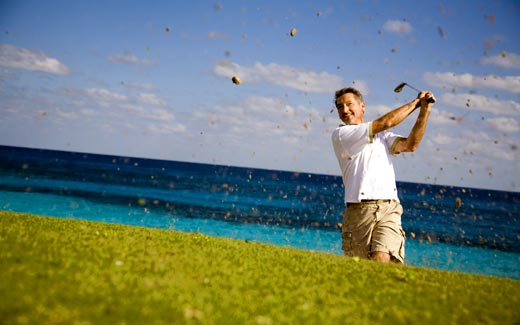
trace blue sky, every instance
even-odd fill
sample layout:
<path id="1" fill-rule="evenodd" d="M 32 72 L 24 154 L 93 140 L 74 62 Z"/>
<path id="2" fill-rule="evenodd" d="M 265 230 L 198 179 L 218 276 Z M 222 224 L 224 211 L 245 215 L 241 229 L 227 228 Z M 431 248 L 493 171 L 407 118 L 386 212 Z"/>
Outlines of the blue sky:
<path id="1" fill-rule="evenodd" d="M 352 84 L 364 92 L 367 106 L 366 119 L 374 119 L 414 98 L 417 93 L 409 87 L 397 94 L 392 90 L 402 81 L 433 92 L 437 98 L 423 142 L 417 152 L 394 158 L 397 180 L 514 191 L 520 191 L 520 165 L 517 158 L 520 133 L 520 41 L 520 4 L 515 1 L 130 1 L 23 1 L 0 2 L 0 144 L 7 145 L 307 172 L 340 175 L 329 135 L 339 120 L 333 106 L 334 90 Z M 408 135 L 414 116 L 393 131 Z M 234 85 L 230 79 L 237 75 L 242 84 Z"/>

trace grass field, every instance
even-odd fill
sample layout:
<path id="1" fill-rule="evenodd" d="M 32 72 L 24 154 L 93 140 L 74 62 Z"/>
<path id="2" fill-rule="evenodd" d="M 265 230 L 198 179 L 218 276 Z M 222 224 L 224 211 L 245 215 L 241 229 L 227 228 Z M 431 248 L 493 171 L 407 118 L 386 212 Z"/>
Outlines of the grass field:
<path id="1" fill-rule="evenodd" d="M 405 266 L 389 265 L 322 253 L 317 253 L 251 242 L 165 230 L 0 212 L 0 324 L 21 323 L 144 324 L 167 323 L 240 324 L 340 324 L 397 323 L 430 324 L 520 324 L 520 281 Z"/>

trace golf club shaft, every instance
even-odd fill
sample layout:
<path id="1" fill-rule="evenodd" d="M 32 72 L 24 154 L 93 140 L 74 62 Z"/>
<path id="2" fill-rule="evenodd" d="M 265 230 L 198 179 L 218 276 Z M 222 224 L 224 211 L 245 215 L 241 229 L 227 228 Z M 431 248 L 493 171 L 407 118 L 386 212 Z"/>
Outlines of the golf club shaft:
<path id="1" fill-rule="evenodd" d="M 413 86 L 407 83 L 406 84 L 406 85 L 415 90 L 418 92 L 420 92 L 420 90 L 419 90 Z"/>
<path id="2" fill-rule="evenodd" d="M 411 85 L 407 83 L 406 82 L 406 86 L 408 86 L 413 89 L 417 91 L 418 92 L 419 92 L 421 91 Z M 430 99 L 429 97 L 428 102 L 433 103 L 435 103 L 435 99 L 431 98 Z"/>

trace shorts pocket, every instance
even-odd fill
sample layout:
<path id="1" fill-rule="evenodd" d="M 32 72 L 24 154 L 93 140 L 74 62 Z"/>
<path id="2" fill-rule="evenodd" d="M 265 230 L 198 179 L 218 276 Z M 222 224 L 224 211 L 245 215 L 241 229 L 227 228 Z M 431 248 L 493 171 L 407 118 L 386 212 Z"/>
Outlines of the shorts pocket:
<path id="1" fill-rule="evenodd" d="M 352 232 L 347 231 L 343 231 L 342 234 L 342 249 L 344 253 L 345 256 L 353 256 L 352 247 Z"/>

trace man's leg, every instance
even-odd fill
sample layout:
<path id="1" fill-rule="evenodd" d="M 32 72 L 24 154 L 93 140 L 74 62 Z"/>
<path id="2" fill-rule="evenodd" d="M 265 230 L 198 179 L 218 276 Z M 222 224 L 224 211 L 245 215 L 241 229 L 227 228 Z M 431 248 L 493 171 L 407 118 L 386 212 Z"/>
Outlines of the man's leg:
<path id="1" fill-rule="evenodd" d="M 377 203 L 378 209 L 376 215 L 377 221 L 374 229 L 372 238 L 370 259 L 381 262 L 387 262 L 404 263 L 404 251 L 405 235 L 401 225 L 402 206 L 397 201 L 393 201 L 389 203 Z"/>
<path id="2" fill-rule="evenodd" d="M 372 252 L 370 259 L 379 262 L 388 263 L 391 261 L 391 257 L 390 254 L 384 252 L 376 251 L 377 252 Z"/>
<path id="3" fill-rule="evenodd" d="M 372 233 L 375 222 L 375 212 L 377 208 L 362 204 L 349 204 L 344 213 L 342 232 L 342 247 L 345 256 L 353 257 L 355 256 L 366 259 L 369 259 L 370 248 Z"/>

